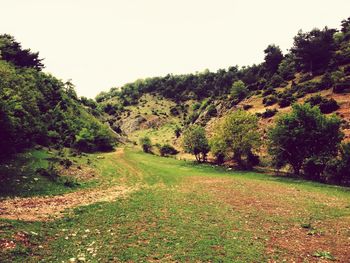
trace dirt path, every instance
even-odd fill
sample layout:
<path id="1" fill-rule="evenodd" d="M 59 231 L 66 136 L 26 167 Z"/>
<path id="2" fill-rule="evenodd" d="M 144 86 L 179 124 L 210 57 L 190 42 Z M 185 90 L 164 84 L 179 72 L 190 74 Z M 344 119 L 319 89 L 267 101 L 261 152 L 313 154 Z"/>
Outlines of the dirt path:
<path id="1" fill-rule="evenodd" d="M 134 188 L 130 188 L 123 186 L 117 186 L 105 189 L 100 189 L 98 188 L 79 191 L 58 196 L 46 197 L 39 197 L 19 198 L 7 199 L 0 202 L 0 218 L 30 221 L 46 221 L 55 219 L 63 216 L 65 211 L 80 206 L 88 205 L 93 203 L 107 201 L 113 201 L 117 198 L 122 197 L 131 192 L 137 190 Z"/>
<path id="2" fill-rule="evenodd" d="M 87 205 L 99 202 L 109 201 L 110 202 L 123 197 L 137 189 L 137 187 L 129 187 L 122 185 L 109 186 L 111 187 L 104 186 L 76 191 L 71 193 L 55 196 L 31 197 L 24 198 L 18 197 L 5 199 L 0 201 L 0 218 L 29 221 L 44 221 L 53 220 L 60 217 L 63 217 L 66 211 L 75 207 Z M 114 153 L 117 160 L 123 159 L 124 151 L 123 149 L 119 149 Z M 136 173 L 136 170 L 131 170 L 132 173 Z"/>

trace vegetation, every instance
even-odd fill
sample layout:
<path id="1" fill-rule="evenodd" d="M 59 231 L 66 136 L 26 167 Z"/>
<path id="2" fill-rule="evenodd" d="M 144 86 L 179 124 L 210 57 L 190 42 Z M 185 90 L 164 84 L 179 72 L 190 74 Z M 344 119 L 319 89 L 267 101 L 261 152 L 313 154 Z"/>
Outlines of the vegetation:
<path id="1" fill-rule="evenodd" d="M 209 146 L 208 141 L 205 134 L 205 129 L 200 126 L 196 125 L 192 125 L 186 129 L 183 134 L 183 136 L 182 145 L 185 152 L 189 153 L 194 154 L 197 161 L 200 162 L 205 162 L 207 158 L 207 155 L 210 149 Z"/>
<path id="2" fill-rule="evenodd" d="M 65 83 L 48 74 L 41 72 L 42 65 L 37 53 L 32 53 L 29 49 L 23 50 L 18 42 L 8 35 L 0 35 L 0 49 L 3 55 L 0 61 L 0 138 L 1 158 L 9 154 L 21 151 L 36 144 L 58 148 L 63 147 L 77 147 L 81 150 L 91 151 L 96 150 L 111 150 L 115 143 L 112 131 L 95 117 L 88 113 L 80 103 L 70 82 Z"/>
<path id="3" fill-rule="evenodd" d="M 121 182 L 144 186 L 114 201 L 97 203 L 75 208 L 56 220 L 45 222 L 31 222 L 1 219 L 2 231 L 1 235 L 2 241 L 13 241 L 17 247 L 0 251 L 2 262 L 38 262 L 43 261 L 58 262 L 83 259 L 87 262 L 111 260 L 119 262 L 138 261 L 196 261 L 265 262 L 270 260 L 281 261 L 285 260 L 302 261 L 305 257 L 315 261 L 319 255 L 330 255 L 340 262 L 346 262 L 348 258 L 347 233 L 343 229 L 349 225 L 349 210 L 344 205 L 350 202 L 349 192 L 345 189 L 315 183 L 272 176 L 251 172 L 235 172 L 206 165 L 194 165 L 188 162 L 175 160 L 171 158 L 163 158 L 126 149 L 124 155 L 102 154 L 105 159 L 96 159 L 96 154 L 83 157 L 83 163 L 89 158 L 101 173 L 99 180 L 111 186 L 120 186 Z M 300 244 L 310 244 L 301 248 Z M 317 256 L 309 257 L 317 252 Z"/>
<path id="4" fill-rule="evenodd" d="M 142 148 L 145 153 L 151 153 L 152 151 L 152 143 L 149 137 L 145 136 L 147 137 L 141 137 L 139 141 Z"/>
<path id="5" fill-rule="evenodd" d="M 214 129 L 214 133 L 211 139 L 211 144 L 213 153 L 217 158 L 221 155 L 223 155 L 227 158 L 232 158 L 242 167 L 249 167 L 252 165 L 250 157 L 252 156 L 252 151 L 257 150 L 260 145 L 260 135 L 258 131 L 258 118 L 254 115 L 242 110 L 238 110 L 226 116 L 218 123 Z M 247 158 L 245 164 L 242 159 L 243 156 Z"/>
<path id="6" fill-rule="evenodd" d="M 269 151 L 272 156 L 277 167 L 281 167 L 286 164 L 290 164 L 295 174 L 298 175 L 303 167 L 305 174 L 315 180 L 319 180 L 319 177 L 323 170 L 327 161 L 337 156 L 338 148 L 343 136 L 340 130 L 340 121 L 337 117 L 333 116 L 328 117 L 322 114 L 317 107 L 312 107 L 308 104 L 301 105 L 295 104 L 291 113 L 281 115 L 277 120 L 276 126 L 271 129 L 269 133 L 270 144 L 269 145 Z"/>

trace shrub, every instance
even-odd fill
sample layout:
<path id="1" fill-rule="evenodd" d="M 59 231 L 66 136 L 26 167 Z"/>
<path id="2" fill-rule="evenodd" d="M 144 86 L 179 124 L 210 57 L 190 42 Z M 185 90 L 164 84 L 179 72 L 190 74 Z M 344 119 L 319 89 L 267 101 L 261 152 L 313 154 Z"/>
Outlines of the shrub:
<path id="1" fill-rule="evenodd" d="M 179 138 L 181 134 L 181 128 L 177 126 L 176 126 L 174 131 L 176 138 Z"/>
<path id="2" fill-rule="evenodd" d="M 278 100 L 276 96 L 274 95 L 270 95 L 266 97 L 263 100 L 263 104 L 266 106 L 270 106 L 275 104 Z"/>
<path id="3" fill-rule="evenodd" d="M 192 105 L 192 110 L 195 111 L 199 109 L 200 109 L 201 105 L 201 104 L 197 102 Z"/>
<path id="4" fill-rule="evenodd" d="M 266 109 L 266 111 L 261 114 L 261 117 L 264 118 L 270 118 L 274 116 L 278 111 L 275 109 Z"/>
<path id="5" fill-rule="evenodd" d="M 145 153 L 151 153 L 152 148 L 152 144 L 150 138 L 146 136 L 141 138 L 140 139 L 139 141 L 142 148 Z"/>
<path id="6" fill-rule="evenodd" d="M 233 83 L 231 90 L 231 95 L 236 104 L 237 103 L 245 98 L 249 93 L 249 91 L 245 85 L 243 81 L 239 80 Z"/>
<path id="7" fill-rule="evenodd" d="M 296 98 L 290 93 L 283 93 L 278 100 L 278 105 L 282 108 L 290 106 L 290 105 L 296 101 Z"/>
<path id="8" fill-rule="evenodd" d="M 272 86 L 274 88 L 281 86 L 284 81 L 282 77 L 280 75 L 276 74 L 274 74 L 271 79 L 269 83 L 271 87 Z"/>
<path id="9" fill-rule="evenodd" d="M 320 109 L 322 113 L 327 114 L 336 111 L 338 108 L 339 110 L 339 105 L 337 103 L 333 98 L 329 99 L 325 98 L 318 94 L 318 95 L 313 96 L 306 100 L 307 103 L 310 103 L 311 106 L 318 106 Z"/>
<path id="10" fill-rule="evenodd" d="M 176 155 L 178 152 L 174 147 L 168 144 L 166 144 L 164 145 L 159 148 L 160 154 L 161 156 Z"/>
<path id="11" fill-rule="evenodd" d="M 267 88 L 267 89 L 263 91 L 262 96 L 265 97 L 269 95 L 275 94 L 276 92 L 274 88 L 270 87 Z"/>
<path id="12" fill-rule="evenodd" d="M 248 110 L 252 108 L 253 106 L 249 104 L 245 104 L 244 106 L 243 104 L 243 109 L 246 110 Z"/>
<path id="13" fill-rule="evenodd" d="M 208 108 L 207 106 L 207 115 L 213 117 L 215 117 L 217 115 L 217 111 L 215 106 L 212 104 L 211 105 L 210 104 Z"/>
<path id="14" fill-rule="evenodd" d="M 327 164 L 325 170 L 325 177 L 327 181 L 333 183 L 346 185 L 350 185 L 350 143 L 346 143 L 341 146 L 340 151 L 340 158 L 338 159 L 331 159 Z"/>

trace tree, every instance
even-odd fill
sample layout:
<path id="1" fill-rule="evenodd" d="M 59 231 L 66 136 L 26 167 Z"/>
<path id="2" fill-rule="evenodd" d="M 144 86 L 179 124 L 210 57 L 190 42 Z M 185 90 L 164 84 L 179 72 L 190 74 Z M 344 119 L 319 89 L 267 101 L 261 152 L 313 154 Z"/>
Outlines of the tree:
<path id="1" fill-rule="evenodd" d="M 301 31 L 298 32 L 297 36 L 294 37 L 294 45 L 291 50 L 295 56 L 295 60 L 296 64 L 298 70 L 302 70 L 308 72 L 312 74 L 326 69 L 334 53 L 335 49 L 335 44 L 333 36 L 336 31 L 335 29 L 328 29 L 326 26 L 323 30 L 315 29 L 310 32 L 304 33 Z"/>
<path id="2" fill-rule="evenodd" d="M 258 131 L 258 118 L 254 115 L 243 110 L 238 110 L 231 113 L 222 119 L 213 129 L 215 131 L 210 141 L 212 146 L 213 154 L 218 157 L 222 154 L 228 158 L 233 158 L 240 166 L 245 167 L 249 166 L 249 162 L 243 163 L 242 156 L 246 157 L 249 155 L 261 145 L 260 135 Z"/>
<path id="3" fill-rule="evenodd" d="M 321 113 L 318 107 L 313 107 L 307 103 L 302 105 L 296 103 L 292 107 L 292 112 L 283 115 L 278 118 L 275 126 L 269 130 L 269 152 L 272 156 L 276 165 L 281 167 L 287 164 L 291 165 L 295 174 L 299 175 L 302 168 L 306 163 L 308 159 L 317 157 L 324 164 L 328 159 L 337 155 L 338 146 L 342 139 L 343 135 L 340 130 L 340 120 L 334 116 L 327 117 Z"/>
<path id="4" fill-rule="evenodd" d="M 142 148 L 145 153 L 151 153 L 152 148 L 152 144 L 150 138 L 146 136 L 145 137 L 141 137 L 139 141 Z"/>
<path id="5" fill-rule="evenodd" d="M 274 45 L 270 45 L 264 50 L 265 56 L 265 61 L 264 65 L 267 72 L 271 75 L 272 75 L 277 72 L 278 67 L 281 62 L 283 59 L 283 55 L 281 49 L 277 46 L 273 44 Z"/>
<path id="6" fill-rule="evenodd" d="M 42 63 L 42 59 L 39 59 L 39 53 L 34 53 L 29 49 L 23 49 L 20 43 L 16 41 L 14 37 L 10 35 L 4 34 L 0 36 L 0 48 L 1 58 L 9 62 L 13 63 L 13 65 L 20 67 L 26 67 L 33 68 L 37 70 L 40 70 L 45 67 Z"/>
<path id="7" fill-rule="evenodd" d="M 237 102 L 241 101 L 242 100 L 248 95 L 249 91 L 243 81 L 239 80 L 237 81 L 236 81 L 232 84 L 231 93 L 232 98 Z"/>
<path id="8" fill-rule="evenodd" d="M 200 162 L 205 162 L 209 151 L 210 150 L 207 138 L 206 137 L 204 128 L 200 126 L 196 125 L 192 125 L 184 131 L 183 136 L 182 146 L 185 152 L 188 153 L 194 154 L 197 161 Z"/>

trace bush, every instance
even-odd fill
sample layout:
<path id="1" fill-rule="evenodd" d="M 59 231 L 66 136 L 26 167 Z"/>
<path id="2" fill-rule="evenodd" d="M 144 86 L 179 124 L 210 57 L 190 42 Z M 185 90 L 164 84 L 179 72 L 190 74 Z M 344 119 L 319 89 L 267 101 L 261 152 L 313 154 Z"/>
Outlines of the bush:
<path id="1" fill-rule="evenodd" d="M 274 74 L 271 79 L 269 83 L 269 85 L 273 87 L 274 88 L 281 86 L 284 81 L 284 80 L 280 75 L 276 74 Z"/>
<path id="2" fill-rule="evenodd" d="M 296 98 L 290 93 L 283 93 L 278 100 L 278 105 L 282 108 L 290 106 L 290 105 L 296 101 Z"/>
<path id="3" fill-rule="evenodd" d="M 145 153 L 151 153 L 152 148 L 152 144 L 150 138 L 146 136 L 141 138 L 140 139 L 139 141 L 142 148 Z"/>
<path id="4" fill-rule="evenodd" d="M 245 85 L 243 81 L 239 80 L 240 81 L 235 81 L 232 86 L 231 91 L 231 95 L 235 103 L 237 103 L 246 98 L 249 93 L 249 91 L 247 87 Z"/>
<path id="5" fill-rule="evenodd" d="M 350 143 L 346 143 L 341 146 L 340 151 L 340 158 L 338 159 L 331 159 L 327 164 L 325 170 L 325 177 L 327 181 L 333 183 L 337 184 L 341 184 L 349 186 L 350 184 Z"/>
<path id="6" fill-rule="evenodd" d="M 275 104 L 278 100 L 276 96 L 274 95 L 270 95 L 266 97 L 263 100 L 263 104 L 266 106 L 270 106 Z"/>
<path id="7" fill-rule="evenodd" d="M 331 113 L 339 109 L 339 105 L 337 103 L 333 98 L 329 99 L 325 98 L 318 94 L 318 95 L 313 96 L 306 100 L 307 103 L 310 103 L 311 106 L 318 106 L 320 109 L 322 113 L 326 114 Z"/>
<path id="8" fill-rule="evenodd" d="M 243 104 L 243 109 L 246 110 L 248 110 L 252 108 L 253 106 L 249 104 L 245 104 L 244 106 Z"/>
<path id="9" fill-rule="evenodd" d="M 176 155 L 178 152 L 174 147 L 168 144 L 166 144 L 164 145 L 159 148 L 160 154 L 161 156 Z"/>
<path id="10" fill-rule="evenodd" d="M 217 112 L 216 108 L 212 103 L 207 109 L 207 115 L 213 117 L 217 116 Z"/>
<path id="11" fill-rule="evenodd" d="M 270 118 L 274 116 L 278 111 L 275 109 L 266 109 L 266 111 L 261 114 L 261 117 L 264 118 Z"/>
<path id="12" fill-rule="evenodd" d="M 263 91 L 262 96 L 265 97 L 269 95 L 275 94 L 276 92 L 274 88 L 270 87 L 267 88 L 267 89 Z"/>

